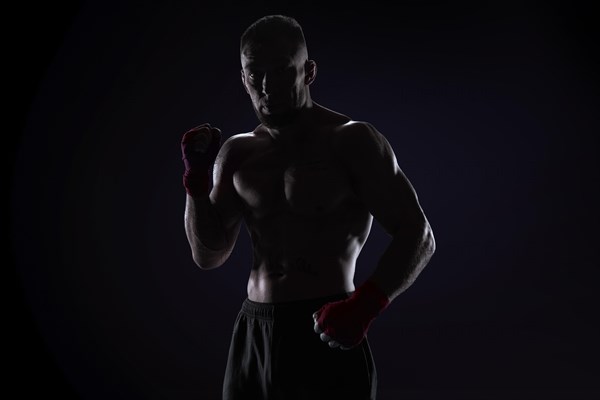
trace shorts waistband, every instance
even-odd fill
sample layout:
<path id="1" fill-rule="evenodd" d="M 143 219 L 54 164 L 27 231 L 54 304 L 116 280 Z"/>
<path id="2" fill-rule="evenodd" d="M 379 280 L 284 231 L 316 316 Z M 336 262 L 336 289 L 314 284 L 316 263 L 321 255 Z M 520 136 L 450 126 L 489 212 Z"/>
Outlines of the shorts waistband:
<path id="1" fill-rule="evenodd" d="M 337 301 L 345 299 L 351 296 L 353 292 L 346 292 L 335 295 L 308 299 L 271 303 L 263 303 L 255 302 L 246 298 L 242 304 L 242 308 L 241 312 L 250 317 L 256 318 L 269 319 L 279 318 L 287 316 L 295 316 L 300 312 L 315 312 L 323 305 L 329 302 Z"/>

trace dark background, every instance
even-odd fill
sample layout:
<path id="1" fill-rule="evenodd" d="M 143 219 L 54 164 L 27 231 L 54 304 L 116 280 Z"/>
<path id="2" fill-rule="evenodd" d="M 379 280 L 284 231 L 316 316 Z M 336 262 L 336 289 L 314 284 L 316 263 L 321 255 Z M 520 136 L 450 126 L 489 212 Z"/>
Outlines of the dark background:
<path id="1" fill-rule="evenodd" d="M 369 335 L 378 369 L 380 399 L 590 399 L 599 394 L 598 247 L 598 64 L 593 13 L 580 3 L 434 2 L 409 1 L 390 6 L 370 1 L 353 6 L 309 1 L 278 7 L 276 2 L 231 2 L 127 3 L 91 1 L 14 7 L 5 14 L 14 24 L 5 35 L 7 114 L 18 127 L 5 133 L 10 208 L 4 225 L 9 228 L 12 291 L 5 301 L 11 321 L 4 327 L 9 376 L 4 376 L 22 398 L 39 394 L 81 399 L 218 399 L 233 320 L 244 297 L 251 258 L 249 238 L 243 229 L 236 249 L 225 267 L 207 273 L 194 266 L 183 228 L 184 194 L 179 144 L 183 131 L 206 121 L 221 128 L 225 137 L 253 129 L 257 122 L 239 79 L 238 39 L 244 28 L 263 14 L 283 13 L 296 17 L 304 28 L 311 58 L 318 62 L 318 76 L 311 90 L 315 101 L 357 119 L 372 122 L 391 142 L 401 167 L 414 186 L 435 233 L 438 250 L 417 281 L 374 322 Z M 389 240 L 376 222 L 358 263 L 357 285 L 369 275 Z"/>

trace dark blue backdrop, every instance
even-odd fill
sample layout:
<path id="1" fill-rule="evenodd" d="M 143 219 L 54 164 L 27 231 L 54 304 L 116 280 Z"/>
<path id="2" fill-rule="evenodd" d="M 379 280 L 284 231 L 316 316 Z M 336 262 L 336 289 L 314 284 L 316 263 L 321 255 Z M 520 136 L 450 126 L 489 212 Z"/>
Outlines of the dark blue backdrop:
<path id="1" fill-rule="evenodd" d="M 225 267 L 207 273 L 194 266 L 183 228 L 184 195 L 179 144 L 183 131 L 205 121 L 221 128 L 226 137 L 253 129 L 257 122 L 239 79 L 238 38 L 245 27 L 263 14 L 284 13 L 296 17 L 305 29 L 310 57 L 318 62 L 318 75 L 311 92 L 318 103 L 374 125 L 388 138 L 434 229 L 438 250 L 418 280 L 371 327 L 370 338 L 378 369 L 380 399 L 587 399 L 598 390 L 598 208 L 598 86 L 591 12 L 575 3 L 513 4 L 502 2 L 453 3 L 407 1 L 390 6 L 368 1 L 355 6 L 309 1 L 290 6 L 274 6 L 275 2 L 138 4 L 94 1 L 74 4 L 65 9 L 22 7 L 11 14 L 23 29 L 13 31 L 12 73 L 4 79 L 18 89 L 12 97 L 22 133 L 13 144 L 9 164 L 10 213 L 8 222 L 17 290 L 8 303 L 14 318 L 10 348 L 14 349 L 10 380 L 24 397 L 38 393 L 85 399 L 218 399 L 231 328 L 244 294 L 251 258 L 249 238 L 245 230 Z M 356 284 L 367 277 L 390 240 L 376 222 L 359 261 Z"/>

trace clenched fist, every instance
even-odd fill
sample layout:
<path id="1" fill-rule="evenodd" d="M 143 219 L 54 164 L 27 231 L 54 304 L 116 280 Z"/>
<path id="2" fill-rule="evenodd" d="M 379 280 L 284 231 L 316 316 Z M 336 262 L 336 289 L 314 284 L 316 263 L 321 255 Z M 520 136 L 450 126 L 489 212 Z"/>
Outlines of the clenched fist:
<path id="1" fill-rule="evenodd" d="M 390 301 L 387 295 L 372 281 L 367 280 L 364 284 L 355 291 L 352 296 L 347 299 L 326 304 L 318 311 L 313 314 L 314 326 L 315 333 L 319 334 L 322 341 L 327 342 L 332 349 L 338 347 L 344 351 L 358 345 L 366 335 L 370 325 L 375 318 L 388 306 Z"/>
<path id="2" fill-rule="evenodd" d="M 217 128 L 211 127 L 209 123 L 205 123 L 189 130 L 184 134 L 181 142 L 182 158 L 185 167 L 185 171 L 183 175 L 183 184 L 187 193 L 191 196 L 199 196 L 209 193 L 209 177 L 212 171 L 212 167 L 221 145 L 221 131 Z"/>

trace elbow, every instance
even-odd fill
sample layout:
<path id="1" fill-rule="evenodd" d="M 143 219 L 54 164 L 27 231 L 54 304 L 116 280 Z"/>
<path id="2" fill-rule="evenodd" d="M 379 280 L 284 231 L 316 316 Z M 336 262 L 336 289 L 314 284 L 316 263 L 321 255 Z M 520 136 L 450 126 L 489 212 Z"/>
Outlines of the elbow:
<path id="1" fill-rule="evenodd" d="M 436 243 L 432 228 L 427 219 L 424 217 L 418 221 L 413 222 L 410 229 L 403 231 L 405 235 L 410 236 L 412 241 L 419 248 L 421 253 L 428 258 L 434 254 L 436 249 Z"/>
<path id="2" fill-rule="evenodd" d="M 424 216 L 422 219 L 403 226 L 392 233 L 392 237 L 404 243 L 411 243 L 424 258 L 428 259 L 436 252 L 436 243 L 432 228 L 427 219 Z"/>
<path id="3" fill-rule="evenodd" d="M 203 259 L 200 259 L 193 257 L 194 263 L 202 270 L 211 270 L 219 267 L 223 264 L 215 263 L 210 263 Z"/>
<path id="4" fill-rule="evenodd" d="M 432 228 L 428 222 L 425 222 L 423 240 L 426 251 L 429 255 L 430 258 L 435 252 L 436 250 L 436 243 Z"/>
<path id="5" fill-rule="evenodd" d="M 192 257 L 195 264 L 202 270 L 211 270 L 219 267 L 223 265 L 229 256 L 230 252 L 216 251 L 204 248 L 202 249 L 197 249 L 192 253 Z"/>

